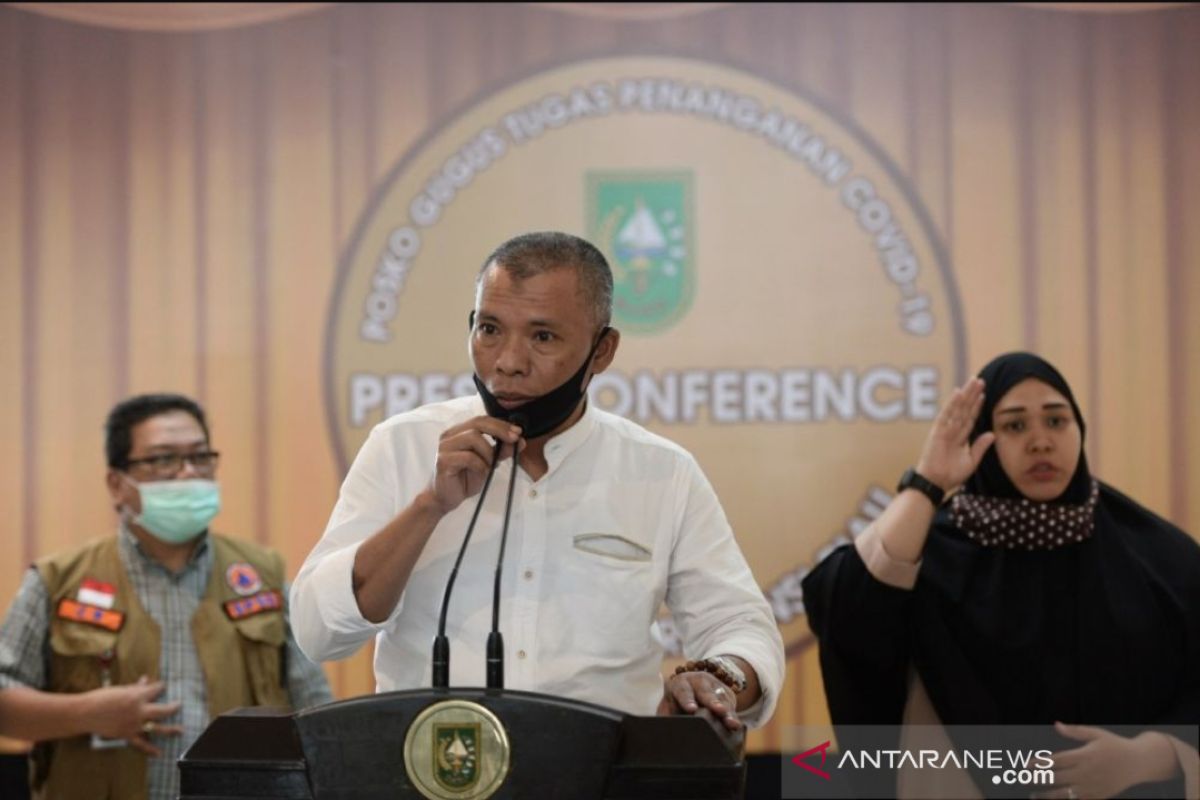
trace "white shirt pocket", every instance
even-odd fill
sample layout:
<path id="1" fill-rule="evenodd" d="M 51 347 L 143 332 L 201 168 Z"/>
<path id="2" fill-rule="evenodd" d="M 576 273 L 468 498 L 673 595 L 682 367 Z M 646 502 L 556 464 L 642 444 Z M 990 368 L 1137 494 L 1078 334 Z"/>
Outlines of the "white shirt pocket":
<path id="1" fill-rule="evenodd" d="M 616 534 L 587 533 L 574 536 L 555 571 L 551 602 L 542 615 L 577 621 L 563 626 L 570 640 L 562 642 L 566 650 L 604 660 L 611 659 L 624 663 L 644 655 L 651 641 L 650 628 L 655 619 L 662 594 L 651 548 L 628 536 Z"/>
<path id="2" fill-rule="evenodd" d="M 573 542 L 575 549 L 583 552 L 624 561 L 639 562 L 651 562 L 653 554 L 651 549 L 625 536 L 619 534 L 599 533 L 585 533 L 573 536 Z"/>

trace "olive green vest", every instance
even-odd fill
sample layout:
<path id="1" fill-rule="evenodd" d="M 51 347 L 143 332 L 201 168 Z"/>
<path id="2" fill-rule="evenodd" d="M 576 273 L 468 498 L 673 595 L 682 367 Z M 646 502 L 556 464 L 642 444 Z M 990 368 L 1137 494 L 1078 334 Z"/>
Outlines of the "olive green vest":
<path id="1" fill-rule="evenodd" d="M 120 561 L 117 536 L 94 541 L 76 551 L 44 558 L 35 564 L 48 591 L 50 602 L 50 658 L 46 692 L 84 692 L 101 687 L 106 658 L 113 685 L 134 683 L 144 674 L 152 681 L 159 679 L 161 639 L 158 625 L 142 607 Z M 285 662 L 286 634 L 282 605 L 273 594 L 265 599 L 269 609 L 252 614 L 258 593 L 283 592 L 284 567 L 281 556 L 261 547 L 209 533 L 214 560 L 206 591 L 191 621 L 192 636 L 205 678 L 207 703 L 210 719 L 233 708 L 256 705 L 289 707 Z M 31 786 L 34 797 L 50 800 L 142 800 L 147 796 L 145 755 L 132 748 L 92 749 L 87 735 L 37 744 L 31 758 Z M 94 608 L 81 610 L 75 601 L 85 578 L 108 584 L 116 590 L 111 615 L 102 616 Z M 261 579 L 262 586 L 245 599 L 226 578 L 228 568 L 239 563 L 251 564 Z M 94 617 L 90 623 L 68 618 L 72 612 Z"/>

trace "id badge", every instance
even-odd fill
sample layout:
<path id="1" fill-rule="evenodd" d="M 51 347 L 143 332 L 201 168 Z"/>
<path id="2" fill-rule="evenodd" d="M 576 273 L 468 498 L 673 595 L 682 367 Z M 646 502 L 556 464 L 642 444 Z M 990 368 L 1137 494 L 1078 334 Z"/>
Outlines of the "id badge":
<path id="1" fill-rule="evenodd" d="M 94 750 L 105 750 L 109 749 L 122 748 L 128 746 L 128 741 L 124 739 L 112 739 L 93 733 L 91 736 L 90 747 Z"/>
<path id="2" fill-rule="evenodd" d="M 121 748 L 128 746 L 128 740 L 108 738 L 98 734 L 92 733 L 89 746 L 94 750 L 103 750 Z M 110 649 L 100 654 L 98 658 L 100 665 L 102 687 L 111 686 L 111 666 L 115 653 Z"/>

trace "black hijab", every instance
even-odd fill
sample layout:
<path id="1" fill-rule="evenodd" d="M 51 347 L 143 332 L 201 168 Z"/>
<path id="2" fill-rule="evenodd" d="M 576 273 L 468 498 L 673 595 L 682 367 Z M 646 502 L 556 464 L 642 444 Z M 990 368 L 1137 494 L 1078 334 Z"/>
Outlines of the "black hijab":
<path id="1" fill-rule="evenodd" d="M 978 544 L 956 527 L 946 505 L 935 516 L 914 595 L 911 622 L 912 660 L 942 721 L 947 724 L 1034 724 L 1058 721 L 1094 725 L 1134 725 L 1200 722 L 1200 547 L 1185 533 L 1102 482 L 1090 538 L 1058 549 L 1031 552 Z M 980 372 L 987 396 L 971 439 L 991 429 L 993 408 L 1013 386 L 1033 376 L 1066 396 L 1082 432 L 1085 424 L 1068 384 L 1054 367 L 1031 353 L 1013 353 L 996 358 Z M 991 447 L 963 490 L 982 496 L 1021 498 Z M 1050 504 L 1083 503 L 1091 492 L 1092 479 L 1083 453 L 1066 492 Z"/>
<path id="2" fill-rule="evenodd" d="M 1055 751 L 1079 746 L 1056 737 L 1050 724 L 1056 721 L 1112 728 L 1200 724 L 1200 546 L 1185 533 L 1111 487 L 1093 480 L 1083 453 L 1066 491 L 1047 504 L 1024 499 L 1004 472 L 995 453 L 989 451 L 963 490 L 982 498 L 1032 504 L 1039 511 L 1086 501 L 1092 524 L 1087 538 L 1047 549 L 1020 549 L 977 540 L 956 526 L 949 501 L 935 514 L 915 587 L 910 592 L 873 579 L 852 544 L 838 548 L 804 577 L 803 590 L 810 627 L 819 639 L 824 685 L 833 721 L 839 728 L 839 739 L 873 741 L 864 725 L 900 725 L 912 671 L 919 676 L 942 723 L 955 726 L 1035 725 L 1047 733 L 1044 745 Z M 971 440 L 990 429 L 994 407 L 1014 385 L 1033 376 L 1067 397 L 1082 432 L 1085 423 L 1068 384 L 1049 363 L 1025 352 L 997 357 L 981 371 L 987 395 Z M 995 788 L 988 781 L 980 789 L 990 796 Z"/>
<path id="3" fill-rule="evenodd" d="M 972 442 L 985 432 L 992 430 L 992 417 L 997 404 L 1013 387 L 1027 379 L 1034 378 L 1052 387 L 1067 399 L 1081 433 L 1081 446 L 1086 434 L 1086 425 L 1070 387 L 1057 369 L 1039 357 L 1032 354 L 1019 352 L 1000 356 L 994 359 L 980 371 L 979 376 L 985 383 L 985 399 L 970 436 Z M 1003 470 L 993 446 L 986 453 L 978 468 L 964 484 L 963 490 L 972 494 L 999 498 L 1020 499 L 1022 495 Z M 1078 467 L 1063 495 L 1051 503 L 1056 504 L 1081 504 L 1087 500 L 1092 486 L 1085 453 L 1081 450 Z"/>

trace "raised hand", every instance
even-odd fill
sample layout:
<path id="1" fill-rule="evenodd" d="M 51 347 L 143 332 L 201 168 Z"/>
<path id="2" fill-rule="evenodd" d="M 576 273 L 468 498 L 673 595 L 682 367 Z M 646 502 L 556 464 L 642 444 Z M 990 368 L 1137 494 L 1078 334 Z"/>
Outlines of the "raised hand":
<path id="1" fill-rule="evenodd" d="M 984 398 L 984 381 L 973 377 L 963 386 L 956 389 L 940 411 L 926 439 L 916 469 L 923 476 L 948 492 L 959 486 L 976 470 L 986 451 L 995 440 L 995 434 L 989 431 L 980 435 L 973 444 L 968 442 L 970 433 L 980 412 Z"/>

